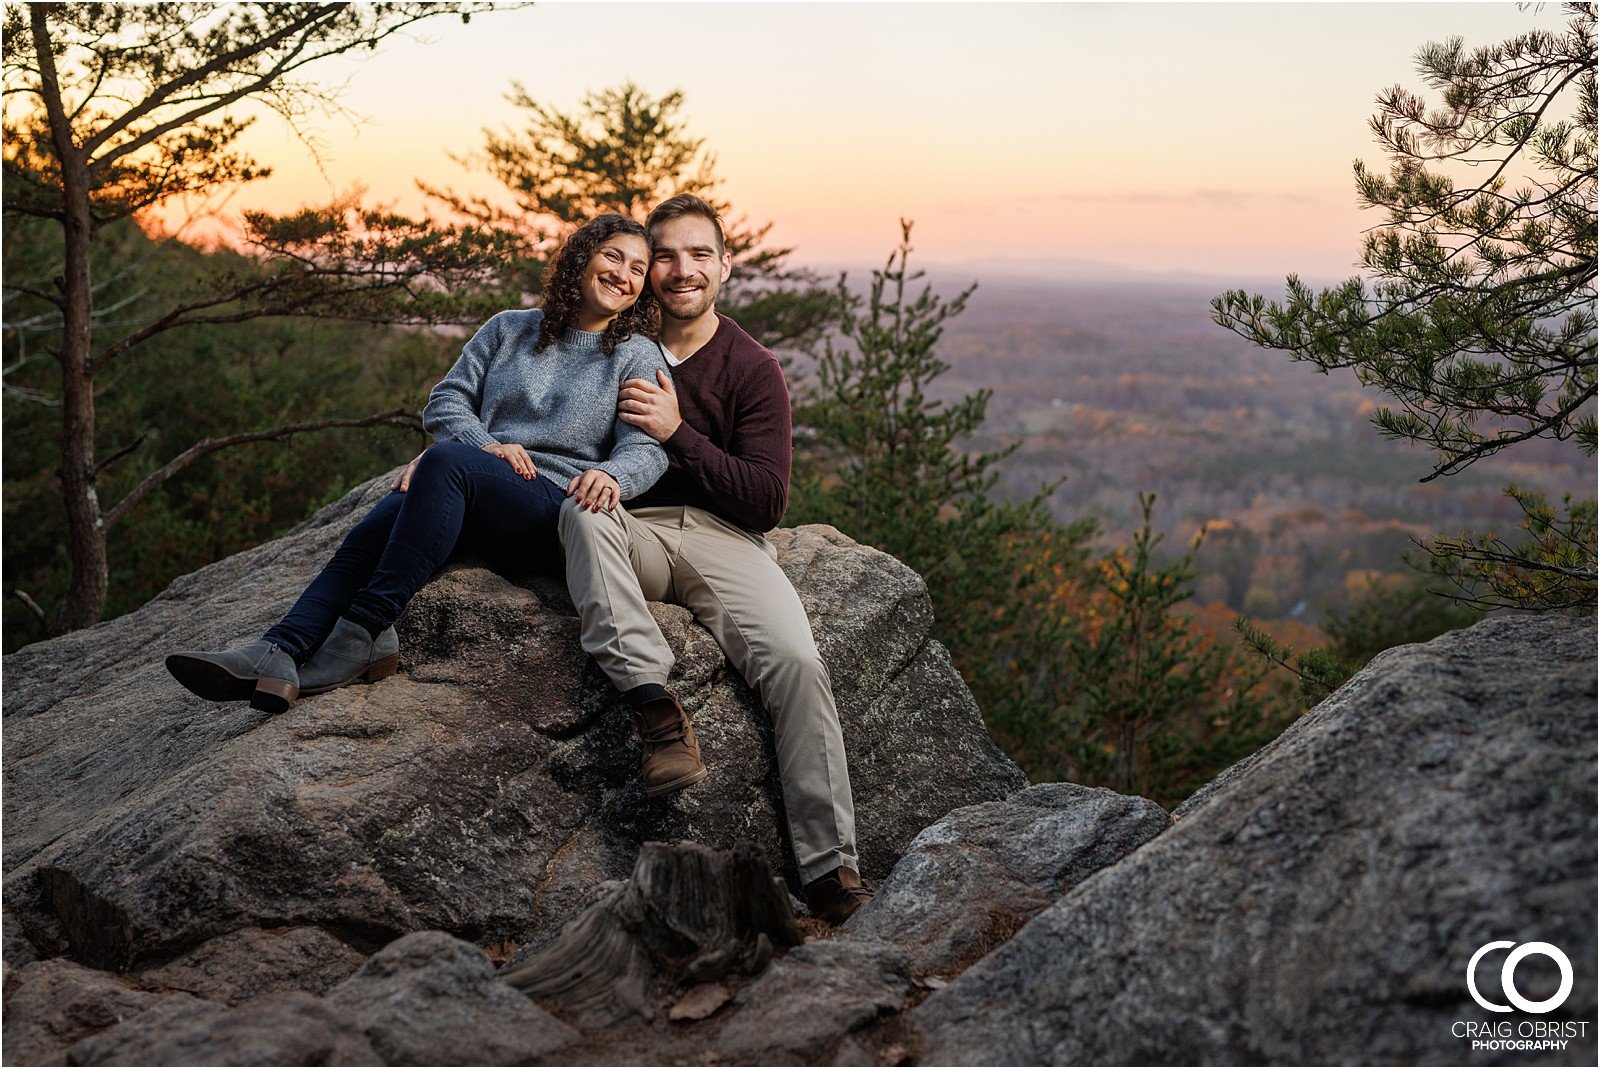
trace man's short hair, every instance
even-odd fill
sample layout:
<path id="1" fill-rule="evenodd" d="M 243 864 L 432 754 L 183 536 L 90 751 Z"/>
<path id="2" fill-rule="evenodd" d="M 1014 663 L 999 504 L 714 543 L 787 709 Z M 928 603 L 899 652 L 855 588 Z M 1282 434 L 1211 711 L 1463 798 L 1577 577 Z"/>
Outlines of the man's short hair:
<path id="1" fill-rule="evenodd" d="M 677 218 L 687 216 L 698 216 L 706 219 L 712 223 L 716 236 L 718 257 L 725 254 L 725 239 L 721 219 L 715 208 L 705 200 L 692 193 L 680 193 L 658 204 L 649 214 L 645 226 L 652 238 L 658 226 Z"/>

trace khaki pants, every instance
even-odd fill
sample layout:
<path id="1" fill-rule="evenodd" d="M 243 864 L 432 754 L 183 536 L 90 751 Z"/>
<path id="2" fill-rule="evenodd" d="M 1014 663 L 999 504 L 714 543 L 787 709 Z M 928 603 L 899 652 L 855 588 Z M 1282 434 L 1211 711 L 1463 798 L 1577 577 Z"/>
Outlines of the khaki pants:
<path id="1" fill-rule="evenodd" d="M 854 832 L 854 812 L 843 742 L 827 671 L 818 653 L 803 605 L 776 561 L 776 551 L 763 536 L 746 532 L 699 508 L 662 507 L 594 512 L 580 510 L 569 498 L 561 508 L 559 528 L 566 558 L 568 587 L 580 615 L 583 647 L 621 691 L 667 680 L 674 656 L 648 610 L 647 601 L 670 601 L 686 606 L 713 635 L 733 665 L 757 693 L 774 722 L 777 757 L 789 826 L 802 882 L 814 880 L 842 864 L 858 870 Z"/>

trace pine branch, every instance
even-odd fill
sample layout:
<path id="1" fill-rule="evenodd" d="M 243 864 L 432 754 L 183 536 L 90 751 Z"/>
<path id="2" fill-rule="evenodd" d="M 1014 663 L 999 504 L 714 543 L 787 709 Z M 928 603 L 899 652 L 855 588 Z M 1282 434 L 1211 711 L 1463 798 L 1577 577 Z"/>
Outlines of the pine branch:
<path id="1" fill-rule="evenodd" d="M 109 529 L 147 495 L 187 466 L 212 453 L 241 444 L 279 440 L 301 433 L 338 428 L 359 428 L 386 425 L 421 431 L 421 420 L 414 414 L 401 408 L 390 412 L 357 419 L 331 419 L 283 426 L 268 430 L 243 433 L 216 439 L 206 438 L 190 447 L 144 479 L 105 515 L 104 525 Z"/>
<path id="2" fill-rule="evenodd" d="M 304 13 L 299 20 L 291 22 L 264 38 L 247 41 L 242 45 L 182 74 L 149 92 L 140 102 L 109 122 L 82 146 L 85 154 L 92 153 L 118 133 L 145 116 L 166 105 L 169 98 L 181 91 L 227 70 L 236 62 L 254 57 L 275 47 L 296 33 L 336 14 L 338 9 L 331 4 Z M 282 70 L 275 70 L 244 91 L 231 98 L 223 98 L 179 118 L 152 128 L 143 139 L 127 143 L 94 162 L 101 167 L 173 129 L 184 125 L 241 97 L 271 84 Z"/>
<path id="3" fill-rule="evenodd" d="M 1510 434 L 1503 434 L 1492 439 L 1485 439 L 1468 448 L 1450 451 L 1436 466 L 1432 472 L 1418 481 L 1427 482 L 1437 477 L 1455 474 L 1475 462 L 1519 442 L 1530 440 L 1536 437 L 1552 437 L 1560 441 L 1566 437 L 1558 431 L 1577 411 L 1596 396 L 1596 387 L 1591 385 L 1556 412 L 1536 420 L 1529 416 L 1530 427 L 1522 431 Z"/>

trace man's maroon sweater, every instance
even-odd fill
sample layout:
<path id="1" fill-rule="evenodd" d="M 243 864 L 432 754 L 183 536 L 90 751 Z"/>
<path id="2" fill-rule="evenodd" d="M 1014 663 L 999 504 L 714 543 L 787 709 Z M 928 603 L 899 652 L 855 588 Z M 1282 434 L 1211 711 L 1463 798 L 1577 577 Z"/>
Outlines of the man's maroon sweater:
<path id="1" fill-rule="evenodd" d="M 670 460 L 667 472 L 651 489 L 627 502 L 627 508 L 686 505 L 709 510 L 746 529 L 763 533 L 777 526 L 786 508 L 792 457 L 792 424 L 789 392 L 777 359 L 732 320 L 718 313 L 719 327 L 710 340 L 671 372 L 683 423 L 663 444 Z"/>

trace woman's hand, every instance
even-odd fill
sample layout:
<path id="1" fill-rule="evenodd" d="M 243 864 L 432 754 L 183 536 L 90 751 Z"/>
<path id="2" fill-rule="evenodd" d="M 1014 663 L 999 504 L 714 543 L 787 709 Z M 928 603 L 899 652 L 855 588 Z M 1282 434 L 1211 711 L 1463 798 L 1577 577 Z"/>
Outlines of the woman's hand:
<path id="1" fill-rule="evenodd" d="M 429 450 L 424 448 L 422 452 L 416 455 L 400 474 L 394 477 L 394 482 L 389 484 L 389 489 L 401 495 L 411 488 L 411 477 L 417 473 L 417 463 L 422 460 L 422 454 Z"/>
<path id="2" fill-rule="evenodd" d="M 516 472 L 525 479 L 533 479 L 537 473 L 537 469 L 524 447 L 519 444 L 491 443 L 481 447 L 486 451 L 508 462 Z"/>
<path id="3" fill-rule="evenodd" d="M 601 469 L 592 469 L 575 476 L 569 483 L 566 491 L 567 497 L 576 497 L 579 508 L 585 508 L 595 512 L 613 509 L 620 501 L 620 486 L 611 475 Z"/>

